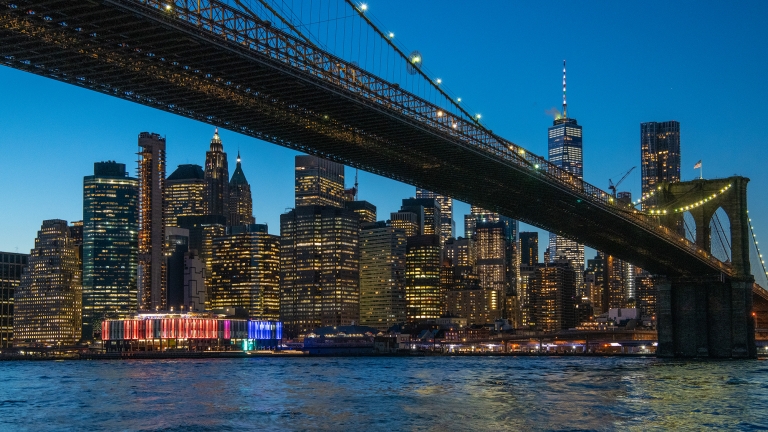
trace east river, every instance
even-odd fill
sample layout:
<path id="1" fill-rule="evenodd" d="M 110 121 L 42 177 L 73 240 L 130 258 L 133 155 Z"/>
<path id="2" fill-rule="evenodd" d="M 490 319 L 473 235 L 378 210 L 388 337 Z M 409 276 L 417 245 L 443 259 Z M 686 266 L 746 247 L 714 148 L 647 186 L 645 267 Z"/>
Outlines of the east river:
<path id="1" fill-rule="evenodd" d="M 636 358 L 519 357 L 293 358 L 272 358 L 93 361 L 0 361 L 0 430 L 166 430 L 191 431 L 262 430 L 351 430 L 359 431 L 442 430 L 472 431 L 489 430 L 696 430 L 705 429 L 768 430 L 768 361 L 670 361 Z"/>

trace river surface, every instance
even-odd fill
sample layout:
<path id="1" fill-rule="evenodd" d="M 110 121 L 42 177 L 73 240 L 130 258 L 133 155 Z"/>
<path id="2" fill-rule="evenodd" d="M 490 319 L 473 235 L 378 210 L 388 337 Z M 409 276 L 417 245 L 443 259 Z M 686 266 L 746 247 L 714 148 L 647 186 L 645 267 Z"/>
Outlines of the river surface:
<path id="1" fill-rule="evenodd" d="M 768 430 L 768 361 L 669 361 L 635 358 L 435 357 L 413 358 L 276 358 L 94 361 L 0 361 L 0 430 L 166 430 L 189 431 L 263 430 L 360 430 L 371 431 L 446 430 L 469 431 L 494 430 L 699 430 L 709 428 L 735 430 Z"/>

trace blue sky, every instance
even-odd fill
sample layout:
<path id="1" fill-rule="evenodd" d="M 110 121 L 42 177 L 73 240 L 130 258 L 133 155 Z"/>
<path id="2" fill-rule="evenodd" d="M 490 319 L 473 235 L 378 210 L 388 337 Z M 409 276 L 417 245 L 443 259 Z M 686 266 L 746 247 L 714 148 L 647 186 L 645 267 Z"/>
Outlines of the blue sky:
<path id="1" fill-rule="evenodd" d="M 538 154 L 546 153 L 546 131 L 552 120 L 544 111 L 561 104 L 561 64 L 568 60 L 568 111 L 584 128 L 584 179 L 604 189 L 632 166 L 638 166 L 620 188 L 640 194 L 640 122 L 676 120 L 681 122 L 682 180 L 699 176 L 693 165 L 702 159 L 706 179 L 737 174 L 752 178 L 749 187 L 750 210 L 758 237 L 768 239 L 768 175 L 764 168 L 768 155 L 763 124 L 768 108 L 768 2 L 536 2 L 487 2 L 370 0 L 368 11 L 401 43 L 422 53 L 425 67 L 442 78 L 444 84 L 483 117 L 483 122 L 496 132 Z M 8 68 L 0 67 L 0 88 L 4 103 L 0 105 L 0 182 L 2 189 L 0 250 L 28 252 L 43 219 L 56 218 L 78 220 L 82 218 L 82 177 L 92 173 L 93 162 L 112 159 L 135 167 L 138 132 L 151 131 L 166 135 L 169 173 L 180 163 L 202 164 L 214 127 Z M 232 165 L 238 147 L 242 153 L 244 171 L 253 188 L 255 217 L 259 223 L 268 223 L 273 234 L 279 232 L 279 215 L 293 204 L 293 151 L 224 130 L 220 132 Z M 362 172 L 360 198 L 377 204 L 381 220 L 399 207 L 400 199 L 414 195 L 413 187 Z M 460 235 L 468 205 L 457 205 L 454 215 Z"/>

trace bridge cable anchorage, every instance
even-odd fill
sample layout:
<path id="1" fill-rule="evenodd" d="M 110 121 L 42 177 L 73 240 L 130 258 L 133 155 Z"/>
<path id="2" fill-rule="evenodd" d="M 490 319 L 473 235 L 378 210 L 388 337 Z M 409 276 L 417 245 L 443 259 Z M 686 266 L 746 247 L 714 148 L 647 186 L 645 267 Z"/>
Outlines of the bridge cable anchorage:
<path id="1" fill-rule="evenodd" d="M 759 259 L 763 271 L 764 276 L 765 274 L 767 286 L 768 286 L 768 271 L 766 268 L 765 262 L 763 256 L 760 252 L 754 229 L 751 218 L 749 216 L 749 212 L 747 209 L 747 216 L 750 229 L 750 233 L 752 234 L 753 243 Z"/>

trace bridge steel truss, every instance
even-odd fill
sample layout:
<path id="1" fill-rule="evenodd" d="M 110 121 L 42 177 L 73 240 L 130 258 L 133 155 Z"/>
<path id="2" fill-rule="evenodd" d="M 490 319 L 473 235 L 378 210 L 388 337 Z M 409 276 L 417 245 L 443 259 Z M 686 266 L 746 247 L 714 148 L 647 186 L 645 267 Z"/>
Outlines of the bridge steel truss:
<path id="1" fill-rule="evenodd" d="M 320 156 L 478 205 L 594 247 L 658 274 L 732 276 L 732 268 L 660 223 L 658 218 L 619 204 L 608 194 L 484 128 L 465 114 L 454 114 L 321 49 L 218 0 L 17 0 L 0 2 L 0 64 L 86 88 L 218 126 L 296 150 Z"/>

